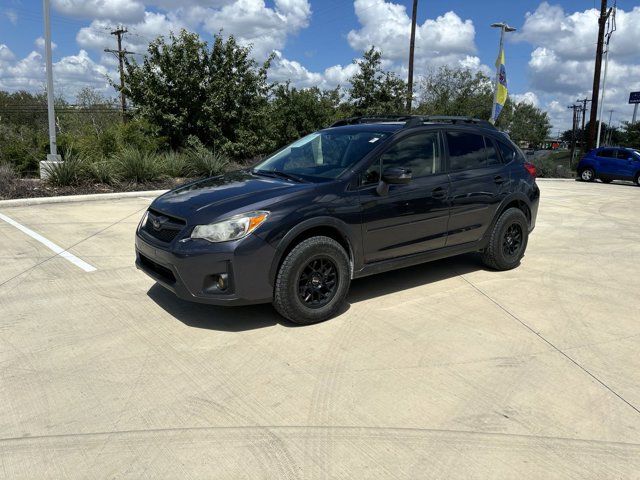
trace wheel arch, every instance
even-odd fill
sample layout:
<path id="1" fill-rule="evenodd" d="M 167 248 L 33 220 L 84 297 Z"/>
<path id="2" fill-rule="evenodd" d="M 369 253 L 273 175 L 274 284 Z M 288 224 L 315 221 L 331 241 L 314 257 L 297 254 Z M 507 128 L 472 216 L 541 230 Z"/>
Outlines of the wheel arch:
<path id="1" fill-rule="evenodd" d="M 517 208 L 523 212 L 530 227 L 532 223 L 532 211 L 526 196 L 521 193 L 511 195 L 504 199 L 497 210 L 481 241 L 482 248 L 485 248 L 495 225 L 502 214 L 510 208 Z"/>
<path id="2" fill-rule="evenodd" d="M 317 217 L 305 221 L 297 225 L 286 234 L 278 244 L 270 270 L 269 277 L 274 286 L 277 273 L 283 261 L 293 248 L 301 242 L 309 238 L 316 236 L 325 236 L 336 240 L 345 250 L 349 258 L 351 278 L 353 275 L 355 264 L 355 258 L 356 252 L 354 248 L 355 244 L 354 240 L 348 233 L 348 228 L 345 223 L 333 217 Z"/>

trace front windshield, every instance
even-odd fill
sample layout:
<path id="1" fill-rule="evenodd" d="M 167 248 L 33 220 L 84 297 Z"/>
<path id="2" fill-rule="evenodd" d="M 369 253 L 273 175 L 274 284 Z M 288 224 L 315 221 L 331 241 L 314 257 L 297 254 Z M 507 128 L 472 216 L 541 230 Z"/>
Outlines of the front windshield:
<path id="1" fill-rule="evenodd" d="M 388 136 L 388 132 L 367 131 L 363 132 L 343 131 L 328 131 L 315 133 L 306 136 L 281 150 L 256 166 L 253 172 L 260 173 L 276 172 L 312 181 L 326 181 L 335 179 L 351 167 L 377 146 Z"/>

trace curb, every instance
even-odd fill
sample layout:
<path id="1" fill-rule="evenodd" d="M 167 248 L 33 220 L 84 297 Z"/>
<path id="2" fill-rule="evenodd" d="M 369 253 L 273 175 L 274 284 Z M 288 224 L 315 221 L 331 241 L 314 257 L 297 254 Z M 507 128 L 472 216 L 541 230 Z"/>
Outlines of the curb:
<path id="1" fill-rule="evenodd" d="M 47 204 L 70 203 L 107 200 L 148 196 L 155 197 L 167 192 L 169 190 L 155 190 L 152 191 L 118 192 L 114 193 L 92 194 L 62 196 L 27 198 L 4 200 L 0 200 L 0 207 L 15 207 Z"/>

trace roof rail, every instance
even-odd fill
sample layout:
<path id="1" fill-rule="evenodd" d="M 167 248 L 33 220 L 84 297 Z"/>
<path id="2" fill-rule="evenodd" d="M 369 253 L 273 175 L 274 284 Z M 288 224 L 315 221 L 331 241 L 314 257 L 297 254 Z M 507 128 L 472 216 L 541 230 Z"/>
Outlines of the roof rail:
<path id="1" fill-rule="evenodd" d="M 496 127 L 488 121 L 466 116 L 414 116 L 406 123 L 405 128 L 408 128 L 422 125 L 426 123 L 441 123 L 462 124 L 472 124 L 488 128 L 495 129 Z"/>
<path id="2" fill-rule="evenodd" d="M 362 124 L 372 123 L 393 122 L 407 122 L 414 117 L 410 115 L 382 115 L 380 116 L 358 116 L 340 120 L 336 121 L 331 127 L 336 127 L 349 125 Z"/>
<path id="3" fill-rule="evenodd" d="M 405 122 L 404 128 L 409 128 L 423 125 L 427 123 L 441 123 L 462 124 L 472 124 L 493 129 L 497 128 L 488 121 L 466 116 L 433 116 L 405 115 L 383 115 L 379 116 L 358 116 L 340 120 L 330 126 L 335 127 L 350 125 L 373 123 L 394 122 Z"/>

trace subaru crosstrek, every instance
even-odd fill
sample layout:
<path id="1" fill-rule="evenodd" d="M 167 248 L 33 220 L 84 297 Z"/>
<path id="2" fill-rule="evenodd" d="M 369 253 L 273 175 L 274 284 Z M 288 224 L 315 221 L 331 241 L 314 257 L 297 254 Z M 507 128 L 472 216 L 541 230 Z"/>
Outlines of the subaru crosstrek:
<path id="1" fill-rule="evenodd" d="M 580 179 L 589 182 L 593 181 L 597 178 L 605 183 L 609 183 L 614 180 L 622 180 L 633 181 L 640 186 L 640 151 L 631 148 L 611 147 L 601 147 L 590 151 L 580 160 L 577 170 Z"/>
<path id="2" fill-rule="evenodd" d="M 136 265 L 181 299 L 217 305 L 241 305 L 272 302 L 279 313 L 293 322 L 307 324 L 322 321 L 337 314 L 346 298 L 352 279 L 468 252 L 480 252 L 484 263 L 495 270 L 509 270 L 519 265 L 535 223 L 539 200 L 534 166 L 525 162 L 523 152 L 504 134 L 486 122 L 465 117 L 408 117 L 358 118 L 341 121 L 328 128 L 309 135 L 285 147 L 252 168 L 190 183 L 160 196 L 151 205 L 138 226 L 136 238 Z"/>

